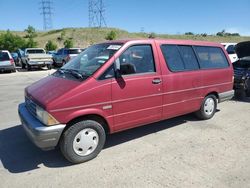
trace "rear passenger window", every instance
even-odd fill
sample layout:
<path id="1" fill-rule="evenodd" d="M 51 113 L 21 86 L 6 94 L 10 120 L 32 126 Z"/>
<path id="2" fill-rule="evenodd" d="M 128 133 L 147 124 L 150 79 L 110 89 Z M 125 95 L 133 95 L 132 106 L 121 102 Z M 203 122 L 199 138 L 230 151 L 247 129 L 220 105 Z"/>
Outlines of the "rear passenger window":
<path id="1" fill-rule="evenodd" d="M 184 62 L 185 70 L 195 70 L 199 69 L 199 65 L 193 50 L 191 46 L 178 46 L 183 58 Z"/>
<path id="2" fill-rule="evenodd" d="M 161 48 L 163 54 L 166 62 L 170 70 L 175 72 L 176 71 L 181 71 L 185 70 L 184 64 L 182 60 L 181 56 L 178 49 L 176 45 L 162 45 Z"/>
<path id="3" fill-rule="evenodd" d="M 174 72 L 178 71 L 182 71 L 195 70 L 199 69 L 199 65 L 194 52 L 191 46 L 186 46 L 168 45 L 162 45 L 161 48 L 166 62 L 170 70 Z"/>
<path id="4" fill-rule="evenodd" d="M 221 48 L 215 47 L 205 47 L 198 46 L 194 47 L 199 59 L 201 69 L 207 69 L 220 68 L 224 68 L 229 66 L 228 62 Z"/>

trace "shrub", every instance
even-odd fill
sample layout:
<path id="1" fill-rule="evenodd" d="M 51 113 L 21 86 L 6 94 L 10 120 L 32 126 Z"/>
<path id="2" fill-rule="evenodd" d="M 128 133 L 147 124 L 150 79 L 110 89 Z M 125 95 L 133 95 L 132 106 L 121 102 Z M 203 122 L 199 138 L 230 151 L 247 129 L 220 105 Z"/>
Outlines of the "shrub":
<path id="1" fill-rule="evenodd" d="M 64 47 L 67 48 L 72 48 L 74 45 L 72 40 L 68 39 L 64 41 Z"/>
<path id="2" fill-rule="evenodd" d="M 17 35 L 12 34 L 9 30 L 7 32 L 0 35 L 0 49 L 7 50 L 11 52 L 13 52 L 20 48 L 25 48 L 27 44 L 25 40 L 21 37 Z"/>
<path id="3" fill-rule="evenodd" d="M 57 49 L 57 45 L 54 43 L 52 42 L 54 41 L 49 40 L 46 44 L 45 49 L 48 51 L 52 51 Z"/>
<path id="4" fill-rule="evenodd" d="M 116 32 L 112 30 L 112 31 L 109 32 L 105 38 L 107 40 L 115 40 L 117 36 L 117 33 Z"/>

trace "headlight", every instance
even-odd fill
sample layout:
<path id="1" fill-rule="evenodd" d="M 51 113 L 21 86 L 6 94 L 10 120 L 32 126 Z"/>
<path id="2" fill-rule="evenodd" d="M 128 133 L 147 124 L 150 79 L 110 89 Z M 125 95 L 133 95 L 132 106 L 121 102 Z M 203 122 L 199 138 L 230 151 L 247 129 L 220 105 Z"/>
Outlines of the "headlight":
<path id="1" fill-rule="evenodd" d="M 59 122 L 51 115 L 46 111 L 40 107 L 38 106 L 36 106 L 36 114 L 39 120 L 44 124 L 49 126 L 59 124 Z"/>

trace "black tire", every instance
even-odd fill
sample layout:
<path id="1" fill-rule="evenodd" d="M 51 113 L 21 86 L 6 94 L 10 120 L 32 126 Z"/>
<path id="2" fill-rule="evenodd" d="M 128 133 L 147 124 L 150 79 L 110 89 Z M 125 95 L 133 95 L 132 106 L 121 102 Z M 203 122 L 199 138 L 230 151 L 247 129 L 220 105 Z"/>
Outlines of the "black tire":
<path id="1" fill-rule="evenodd" d="M 48 70 L 51 70 L 52 69 L 52 65 L 48 64 L 47 67 Z"/>
<path id="2" fill-rule="evenodd" d="M 84 120 L 77 123 L 76 123 L 67 129 L 63 134 L 60 140 L 59 146 L 62 153 L 67 160 L 71 162 L 76 164 L 78 163 L 82 163 L 90 160 L 94 158 L 99 154 L 103 147 L 105 143 L 106 137 L 105 131 L 101 124 L 95 121 L 91 120 Z M 77 154 L 74 148 L 74 141 L 76 141 L 77 135 L 81 134 L 81 131 L 89 130 L 87 129 L 94 130 L 98 135 L 98 142 L 96 147 L 91 153 L 87 155 L 82 156 L 84 155 Z M 79 150 L 80 153 L 83 150 Z"/>
<path id="3" fill-rule="evenodd" d="M 27 66 L 27 71 L 31 71 L 31 67 L 28 63 Z"/>
<path id="4" fill-rule="evenodd" d="M 196 114 L 194 115 L 198 116 L 196 117 L 202 120 L 206 120 L 212 118 L 214 115 L 216 111 L 217 107 L 217 100 L 216 96 L 212 95 L 209 95 L 205 97 L 200 108 L 201 109 L 194 113 Z M 206 107 L 208 101 L 209 103 L 210 99 L 211 101 L 212 99 L 214 104 L 212 108 L 211 106 L 211 110 L 208 111 Z"/>
<path id="5" fill-rule="evenodd" d="M 12 71 L 14 74 L 16 72 L 16 68 L 15 67 Z"/>
<path id="6" fill-rule="evenodd" d="M 62 60 L 62 65 L 63 67 L 66 63 L 66 61 L 64 60 Z"/>
<path id="7" fill-rule="evenodd" d="M 21 60 L 21 66 L 23 70 L 24 68 L 25 70 L 26 66 Z"/>
<path id="8" fill-rule="evenodd" d="M 239 100 L 244 100 L 246 98 L 247 92 L 243 89 L 239 89 L 235 90 L 235 98 Z"/>

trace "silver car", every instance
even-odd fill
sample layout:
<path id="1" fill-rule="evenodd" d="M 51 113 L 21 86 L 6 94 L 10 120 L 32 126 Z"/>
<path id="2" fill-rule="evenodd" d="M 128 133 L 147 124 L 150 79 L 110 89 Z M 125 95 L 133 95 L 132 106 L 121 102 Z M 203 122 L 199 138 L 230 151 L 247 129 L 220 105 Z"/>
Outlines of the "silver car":
<path id="1" fill-rule="evenodd" d="M 2 72 L 7 71 L 12 72 L 16 72 L 16 70 L 14 60 L 9 52 L 10 51 L 4 50 L 0 50 L 0 71 Z"/>
<path id="2" fill-rule="evenodd" d="M 58 50 L 56 54 L 53 55 L 53 60 L 54 66 L 62 66 L 67 63 L 67 62 L 75 57 L 83 51 L 83 49 L 79 48 L 62 48 Z"/>

